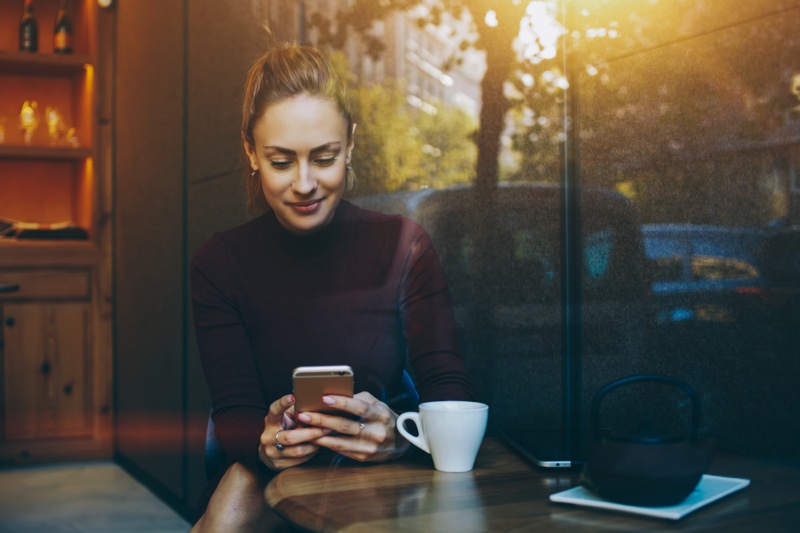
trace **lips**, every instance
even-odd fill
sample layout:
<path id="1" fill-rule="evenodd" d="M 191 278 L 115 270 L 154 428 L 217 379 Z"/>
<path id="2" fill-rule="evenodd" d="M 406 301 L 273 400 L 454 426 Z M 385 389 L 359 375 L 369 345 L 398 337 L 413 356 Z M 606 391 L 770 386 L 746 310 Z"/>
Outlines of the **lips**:
<path id="1" fill-rule="evenodd" d="M 297 202 L 287 204 L 294 210 L 300 213 L 305 214 L 309 214 L 315 212 L 322 204 L 324 199 L 316 199 L 311 201 Z"/>

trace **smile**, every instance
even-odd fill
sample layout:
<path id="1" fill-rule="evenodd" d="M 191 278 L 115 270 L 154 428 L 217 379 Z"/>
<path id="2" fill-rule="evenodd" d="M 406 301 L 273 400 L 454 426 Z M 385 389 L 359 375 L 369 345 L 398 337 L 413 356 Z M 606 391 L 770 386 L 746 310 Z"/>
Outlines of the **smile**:
<path id="1" fill-rule="evenodd" d="M 320 198 L 315 200 L 303 202 L 287 203 L 294 210 L 302 214 L 310 214 L 314 212 L 319 209 L 323 202 L 324 198 Z"/>

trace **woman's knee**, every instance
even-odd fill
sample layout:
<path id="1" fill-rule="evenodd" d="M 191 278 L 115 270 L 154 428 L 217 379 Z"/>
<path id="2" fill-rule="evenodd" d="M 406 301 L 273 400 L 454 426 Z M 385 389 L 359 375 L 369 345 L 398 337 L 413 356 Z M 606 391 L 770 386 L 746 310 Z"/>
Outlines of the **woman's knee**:
<path id="1" fill-rule="evenodd" d="M 217 488 L 218 491 L 221 486 L 226 490 L 232 490 L 237 493 L 254 494 L 262 495 L 264 487 L 266 483 L 263 477 L 258 473 L 251 470 L 240 463 L 232 463 L 223 476 Z"/>
<path id="2" fill-rule="evenodd" d="M 270 522 L 273 514 L 264 498 L 265 481 L 261 475 L 238 463 L 234 463 L 226 471 L 212 495 L 205 513 L 196 526 L 196 531 L 235 531 L 264 530 L 263 525 Z"/>

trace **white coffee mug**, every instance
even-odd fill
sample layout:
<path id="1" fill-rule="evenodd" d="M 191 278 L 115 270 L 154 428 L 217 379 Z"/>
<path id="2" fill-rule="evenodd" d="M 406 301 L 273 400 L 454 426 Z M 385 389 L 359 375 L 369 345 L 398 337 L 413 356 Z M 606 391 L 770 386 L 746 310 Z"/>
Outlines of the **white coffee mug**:
<path id="1" fill-rule="evenodd" d="M 397 421 L 397 428 L 407 440 L 432 456 L 435 469 L 445 472 L 464 472 L 472 470 L 479 449 L 485 434 L 488 418 L 488 406 L 482 403 L 463 401 L 438 401 L 419 404 L 419 412 L 409 412 L 401 414 Z M 407 431 L 403 425 L 408 419 L 416 425 L 419 435 L 415 436 Z"/>

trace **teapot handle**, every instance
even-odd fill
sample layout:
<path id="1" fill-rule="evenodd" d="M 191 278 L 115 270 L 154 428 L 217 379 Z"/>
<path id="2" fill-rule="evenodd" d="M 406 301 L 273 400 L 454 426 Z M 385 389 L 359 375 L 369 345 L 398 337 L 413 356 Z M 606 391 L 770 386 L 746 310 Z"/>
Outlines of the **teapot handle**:
<path id="1" fill-rule="evenodd" d="M 684 382 L 668 376 L 653 374 L 647 374 L 643 375 L 635 375 L 622 378 L 607 384 L 599 390 L 594 399 L 592 405 L 592 418 L 595 431 L 599 432 L 600 422 L 600 405 L 602 400 L 609 392 L 621 386 L 636 382 L 648 381 L 653 382 L 661 382 L 670 384 L 682 390 L 689 398 L 692 404 L 691 429 L 691 442 L 695 442 L 699 431 L 700 407 L 700 401 L 699 396 L 693 388 Z"/>

